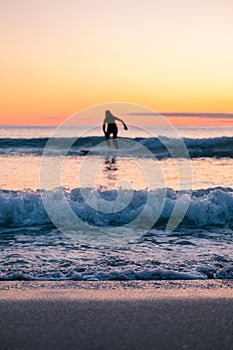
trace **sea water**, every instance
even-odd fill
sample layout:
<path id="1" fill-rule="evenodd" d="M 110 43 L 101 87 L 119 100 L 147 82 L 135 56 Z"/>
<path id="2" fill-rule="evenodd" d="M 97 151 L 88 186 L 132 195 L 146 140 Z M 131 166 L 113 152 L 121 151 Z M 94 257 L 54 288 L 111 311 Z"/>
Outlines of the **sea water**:
<path id="1" fill-rule="evenodd" d="M 47 157 L 46 180 L 41 184 L 42 162 L 46 145 L 53 132 L 53 127 L 0 127 L 0 134 L 0 280 L 24 279 L 29 280 L 124 280 L 232 278 L 233 274 L 232 242 L 233 234 L 233 127 L 179 127 L 178 130 L 189 153 L 188 160 L 178 155 L 174 157 L 170 151 L 177 150 L 177 139 L 170 137 L 165 129 L 162 135 L 153 130 L 153 137 L 147 137 L 129 129 L 127 136 L 133 143 L 126 151 L 120 147 L 116 149 L 106 147 L 100 129 L 84 137 L 82 127 L 68 129 L 68 137 L 59 139 L 58 147 Z M 189 196 L 188 205 L 180 221 L 170 231 L 166 228 L 180 195 Z M 54 208 L 60 221 L 56 224 L 46 209 L 43 199 L 44 194 L 53 198 Z M 84 225 L 72 225 L 69 214 L 63 208 L 60 199 L 61 193 L 72 212 Z M 58 187 L 50 167 L 61 162 Z M 68 139 L 73 138 L 71 146 L 64 156 L 62 151 Z M 144 221 L 134 221 L 143 214 L 143 220 L 151 223 L 148 227 L 144 225 Z M 193 172 L 186 174 L 186 163 Z M 158 217 L 154 221 L 154 215 L 157 211 L 161 209 Z M 102 199 L 107 208 L 98 206 Z M 182 175 L 179 169 L 179 163 L 183 166 Z M 84 154 L 83 150 L 91 151 Z"/>

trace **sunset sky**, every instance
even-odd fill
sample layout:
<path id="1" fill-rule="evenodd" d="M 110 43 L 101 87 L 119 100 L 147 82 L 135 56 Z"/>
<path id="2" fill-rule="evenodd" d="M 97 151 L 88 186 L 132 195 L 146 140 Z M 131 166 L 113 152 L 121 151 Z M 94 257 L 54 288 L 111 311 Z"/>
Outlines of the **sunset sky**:
<path id="1" fill-rule="evenodd" d="M 121 101 L 143 105 L 161 113 L 174 113 L 168 118 L 176 124 L 199 124 L 203 116 L 178 115 L 180 113 L 209 113 L 203 123 L 211 124 L 233 125 L 233 67 L 233 0 L 227 0 L 85 0 L 0 0 L 0 35 L 1 45 L 0 68 L 0 124 L 10 124 L 55 125 L 79 110 L 96 104 Z M 224 114 L 218 118 L 219 113 Z"/>

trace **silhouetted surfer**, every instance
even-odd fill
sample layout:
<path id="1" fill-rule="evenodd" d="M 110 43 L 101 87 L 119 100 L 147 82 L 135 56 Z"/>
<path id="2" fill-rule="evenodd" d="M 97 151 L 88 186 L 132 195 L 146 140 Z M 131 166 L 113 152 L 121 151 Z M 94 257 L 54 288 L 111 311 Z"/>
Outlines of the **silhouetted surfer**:
<path id="1" fill-rule="evenodd" d="M 114 143 L 117 149 L 117 144 L 115 139 L 117 138 L 118 130 L 118 129 L 117 125 L 115 121 L 120 121 L 123 125 L 125 130 L 129 130 L 123 120 L 112 115 L 110 111 L 108 109 L 105 113 L 105 117 L 103 125 L 103 131 L 105 135 L 105 139 L 108 140 L 110 139 L 110 135 L 113 135 Z M 106 128 L 106 123 L 107 125 L 107 131 Z"/>

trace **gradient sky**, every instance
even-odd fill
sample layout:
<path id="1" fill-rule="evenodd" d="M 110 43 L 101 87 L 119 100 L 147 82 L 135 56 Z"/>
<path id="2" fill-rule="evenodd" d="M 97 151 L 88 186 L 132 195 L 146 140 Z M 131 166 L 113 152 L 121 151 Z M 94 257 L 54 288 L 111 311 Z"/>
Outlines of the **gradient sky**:
<path id="1" fill-rule="evenodd" d="M 0 0 L 0 35 L 1 45 L 0 68 L 0 124 L 57 124 L 65 118 L 81 109 L 97 104 L 115 101 L 121 101 L 140 104 L 161 112 L 233 113 L 233 0 L 227 0 L 79 0 Z M 196 123 L 200 118 L 185 117 L 185 123 Z M 233 117 L 222 122 L 233 123 Z M 212 119 L 206 118 L 210 124 Z M 216 125 L 216 117 L 212 121 Z"/>

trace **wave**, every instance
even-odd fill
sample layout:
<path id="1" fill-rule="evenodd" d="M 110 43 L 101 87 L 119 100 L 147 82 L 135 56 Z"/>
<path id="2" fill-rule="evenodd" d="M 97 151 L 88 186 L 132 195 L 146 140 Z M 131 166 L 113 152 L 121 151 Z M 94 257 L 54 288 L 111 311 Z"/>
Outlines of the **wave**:
<path id="1" fill-rule="evenodd" d="M 162 136 L 157 138 L 135 138 L 130 140 L 138 143 L 138 147 L 132 147 L 132 149 L 127 148 L 125 152 L 117 151 L 126 156 L 148 156 L 148 153 L 138 152 L 141 146 L 142 145 L 152 153 L 151 155 L 161 159 L 171 157 L 181 157 L 186 156 L 178 151 L 182 146 L 182 140 L 187 148 L 191 158 L 208 157 L 226 157 L 233 158 L 233 137 L 220 137 L 212 138 L 194 139 L 188 138 L 178 139 Z M 106 148 L 103 142 L 105 141 L 103 137 L 82 137 L 78 138 L 49 138 L 16 139 L 6 138 L 0 138 L 0 154 L 13 154 L 11 155 L 23 154 L 42 155 L 45 147 L 49 139 L 52 146 L 50 149 L 52 155 L 62 153 L 67 147 L 67 145 L 72 145 L 69 149 L 67 155 L 84 156 L 82 149 L 91 150 L 93 155 L 102 155 L 106 152 Z"/>
<path id="2" fill-rule="evenodd" d="M 205 190 L 198 190 L 193 192 L 188 210 L 180 225 L 183 227 L 202 228 L 213 226 L 226 227 L 228 226 L 233 227 L 233 189 L 217 187 Z M 0 225 L 2 233 L 7 227 L 30 227 L 34 225 L 44 226 L 52 224 L 44 208 L 40 191 L 20 191 L 0 190 Z M 133 191 L 134 193 L 132 200 L 126 207 L 118 212 L 104 213 L 94 209 L 85 202 L 80 187 L 70 191 L 62 189 L 70 206 L 74 213 L 84 221 L 101 227 L 116 226 L 122 226 L 134 220 L 142 211 L 145 205 L 149 191 L 143 190 Z M 178 193 L 171 189 L 167 189 L 165 204 L 158 220 L 154 226 L 164 228 L 170 217 L 177 199 Z M 117 193 L 115 190 L 109 191 L 98 189 L 90 192 L 95 201 L 97 193 L 109 203 L 109 204 L 116 199 Z M 143 214 L 148 216 L 149 221 L 153 215 L 153 211 L 157 211 L 157 206 L 161 198 L 161 190 L 153 190 L 152 193 L 154 199 L 150 206 L 150 210 Z M 49 193 L 59 206 L 61 189 L 55 189 Z M 64 227 L 66 218 L 64 214 L 60 216 Z M 126 192 L 129 190 L 121 190 Z"/>
<path id="3" fill-rule="evenodd" d="M 77 272 L 75 269 L 67 272 L 59 271 L 35 271 L 35 270 L 26 272 L 24 271 L 14 271 L 0 272 L 0 281 L 28 280 L 31 281 L 35 280 L 38 281 L 62 281 L 66 280 L 83 281 L 126 281 L 139 280 L 143 281 L 160 280 L 193 280 L 197 279 L 201 280 L 208 279 L 208 275 L 201 271 L 176 271 L 171 269 L 159 268 L 146 268 L 139 271 L 134 268 L 122 269 L 118 270 L 114 269 L 107 271 L 100 267 L 89 271 Z M 218 279 L 232 279 L 232 269 L 219 269 L 213 278 Z"/>

